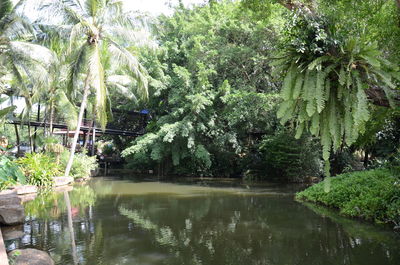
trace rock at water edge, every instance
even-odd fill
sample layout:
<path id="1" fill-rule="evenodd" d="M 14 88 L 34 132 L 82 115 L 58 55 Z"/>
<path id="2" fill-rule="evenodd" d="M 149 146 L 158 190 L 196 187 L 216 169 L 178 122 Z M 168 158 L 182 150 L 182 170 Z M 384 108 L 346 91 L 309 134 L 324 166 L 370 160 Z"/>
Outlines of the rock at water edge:
<path id="1" fill-rule="evenodd" d="M 0 206 L 0 223 L 7 225 L 23 224 L 25 217 L 24 213 L 24 209 L 22 205 L 10 205 L 8 206 Z"/>
<path id="2" fill-rule="evenodd" d="M 29 248 L 27 249 L 19 249 L 11 251 L 8 255 L 11 264 L 20 265 L 54 265 L 54 262 L 50 256 L 47 252 Z"/>

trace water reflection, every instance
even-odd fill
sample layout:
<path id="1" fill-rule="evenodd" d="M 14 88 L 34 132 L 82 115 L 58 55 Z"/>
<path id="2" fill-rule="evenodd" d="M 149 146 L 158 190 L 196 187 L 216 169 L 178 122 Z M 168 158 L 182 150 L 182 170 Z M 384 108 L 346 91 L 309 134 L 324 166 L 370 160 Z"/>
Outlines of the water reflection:
<path id="1" fill-rule="evenodd" d="M 103 179 L 93 181 L 90 186 L 77 187 L 68 193 L 46 194 L 26 204 L 27 221 L 24 227 L 24 237 L 19 240 L 11 240 L 7 242 L 9 249 L 20 246 L 31 247 L 47 250 L 58 264 L 166 264 L 170 265 L 193 264 L 272 265 L 295 264 L 356 264 L 400 264 L 400 240 L 391 232 L 352 220 L 335 216 L 314 208 L 310 209 L 303 205 L 293 201 L 292 193 L 287 193 L 283 188 L 270 185 L 253 189 L 231 188 L 218 188 L 158 183 L 139 183 Z"/>

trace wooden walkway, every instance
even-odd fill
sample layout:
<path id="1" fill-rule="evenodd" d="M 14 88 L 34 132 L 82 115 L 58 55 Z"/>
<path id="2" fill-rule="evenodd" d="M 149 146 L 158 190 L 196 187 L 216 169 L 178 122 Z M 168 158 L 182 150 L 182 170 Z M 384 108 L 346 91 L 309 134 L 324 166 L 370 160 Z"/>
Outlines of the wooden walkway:
<path id="1" fill-rule="evenodd" d="M 94 127 L 96 134 L 117 135 L 124 136 L 132 136 L 134 137 L 142 135 L 145 133 L 145 128 L 147 124 L 149 116 L 147 113 L 132 111 L 120 112 L 122 111 L 115 111 L 114 119 L 108 124 L 104 131 L 95 124 Z M 32 115 L 27 119 L 22 120 L 18 118 L 14 117 L 9 118 L 7 121 L 8 124 L 13 124 L 27 126 L 49 128 L 51 124 L 47 118 L 41 119 L 40 115 Z M 68 124 L 66 120 L 62 119 L 55 119 L 52 124 L 53 128 L 57 129 L 68 130 Z M 88 119 L 83 119 L 80 130 L 85 133 L 92 131 L 92 127 L 93 121 Z"/>

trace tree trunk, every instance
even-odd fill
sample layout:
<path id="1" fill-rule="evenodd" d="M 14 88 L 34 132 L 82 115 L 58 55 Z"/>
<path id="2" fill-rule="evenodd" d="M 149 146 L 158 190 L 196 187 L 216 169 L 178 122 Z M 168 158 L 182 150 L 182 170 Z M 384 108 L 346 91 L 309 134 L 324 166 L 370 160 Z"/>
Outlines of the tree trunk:
<path id="1" fill-rule="evenodd" d="M 93 120 L 92 136 L 92 141 L 91 152 L 91 156 L 94 156 L 95 154 L 95 142 L 96 132 L 95 123 Z"/>
<path id="2" fill-rule="evenodd" d="M 85 138 L 84 147 L 82 148 L 87 149 L 87 145 L 90 140 L 90 133 L 93 129 L 94 125 L 94 118 L 93 121 L 91 123 Z"/>
<path id="3" fill-rule="evenodd" d="M 49 135 L 52 136 L 53 134 L 53 127 L 54 111 L 54 103 L 55 102 L 51 101 L 50 106 L 50 114 L 49 129 Z"/>
<path id="4" fill-rule="evenodd" d="M 31 131 L 30 120 L 28 120 L 28 134 L 30 149 L 30 153 L 33 152 L 33 145 Z"/>
<path id="5" fill-rule="evenodd" d="M 70 155 L 65 171 L 65 176 L 68 177 L 72 166 L 73 161 L 77 143 L 79 136 L 82 121 L 86 105 L 90 87 L 89 83 L 89 79 L 90 73 L 88 73 L 86 79 L 85 78 L 85 83 L 82 101 L 78 118 L 78 120 L 72 144 L 70 151 Z"/>
<path id="6" fill-rule="evenodd" d="M 36 152 L 36 148 L 37 132 L 38 128 L 36 125 L 34 128 L 33 147 L 33 151 Z M 37 112 L 36 122 L 39 123 L 40 121 L 40 102 L 39 100 Z"/>
<path id="7" fill-rule="evenodd" d="M 369 163 L 369 150 L 367 147 L 364 151 L 364 158 L 363 163 L 365 168 L 367 168 Z"/>
<path id="8" fill-rule="evenodd" d="M 20 154 L 20 139 L 19 135 L 18 128 L 17 124 L 14 124 L 15 132 L 16 136 L 17 148 L 17 154 Z"/>

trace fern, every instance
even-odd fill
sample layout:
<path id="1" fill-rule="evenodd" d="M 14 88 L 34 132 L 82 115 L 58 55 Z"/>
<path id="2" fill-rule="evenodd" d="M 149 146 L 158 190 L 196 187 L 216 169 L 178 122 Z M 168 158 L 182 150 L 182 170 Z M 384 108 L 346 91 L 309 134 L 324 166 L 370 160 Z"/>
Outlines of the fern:
<path id="1" fill-rule="evenodd" d="M 339 74 L 339 78 L 338 80 L 340 85 L 343 86 L 346 84 L 346 78 L 347 80 L 346 75 L 345 69 L 342 65 L 340 68 Z"/>
<path id="2" fill-rule="evenodd" d="M 308 131 L 313 135 L 319 137 L 323 148 L 323 157 L 326 163 L 326 168 L 329 168 L 329 158 L 331 150 L 335 150 L 343 144 L 350 145 L 355 142 L 360 134 L 364 132 L 366 122 L 370 119 L 369 104 L 366 89 L 373 87 L 382 89 L 390 101 L 395 87 L 395 81 L 400 81 L 400 75 L 398 67 L 382 58 L 376 44 L 363 43 L 356 39 L 349 39 L 345 45 L 337 48 L 341 51 L 327 53 L 323 56 L 319 56 L 315 58 L 315 54 L 297 52 L 289 49 L 283 62 L 282 69 L 287 69 L 283 84 L 281 95 L 284 100 L 279 108 L 278 115 L 283 125 L 292 119 L 296 119 L 297 128 L 296 133 L 296 138 L 300 137 L 304 131 Z"/>
<path id="3" fill-rule="evenodd" d="M 317 112 L 320 113 L 321 113 L 325 106 L 325 93 L 324 95 L 325 90 L 324 88 L 325 76 L 324 72 L 319 71 L 317 72 L 316 87 L 315 96 L 316 100 Z"/>
<path id="4" fill-rule="evenodd" d="M 293 90 L 292 95 L 292 99 L 297 99 L 300 95 L 301 94 L 304 80 L 304 75 L 300 74 L 298 74 L 296 78 L 296 81 Z"/>
<path id="5" fill-rule="evenodd" d="M 283 86 L 281 92 L 281 96 L 284 100 L 288 100 L 291 99 L 292 90 L 293 86 L 293 81 L 295 80 L 296 74 L 295 70 L 295 66 L 292 66 L 288 71 L 285 77 L 283 82 Z"/>

